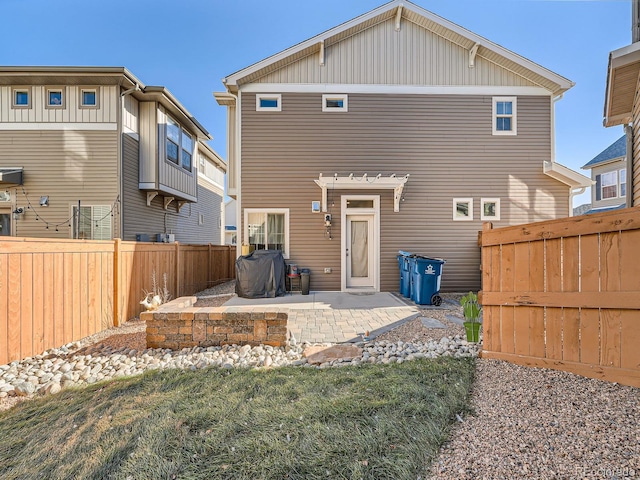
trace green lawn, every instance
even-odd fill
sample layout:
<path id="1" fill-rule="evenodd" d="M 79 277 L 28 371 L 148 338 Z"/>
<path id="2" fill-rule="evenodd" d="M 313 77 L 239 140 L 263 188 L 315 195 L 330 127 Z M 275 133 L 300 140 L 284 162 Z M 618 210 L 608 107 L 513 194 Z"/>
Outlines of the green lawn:
<path id="1" fill-rule="evenodd" d="M 231 370 L 209 369 L 197 372 L 163 371 L 102 383 L 27 402 L 0 414 L 0 470 L 3 480 L 33 478 L 58 479 L 285 479 L 413 479 L 425 474 L 440 445 L 445 441 L 456 413 L 467 414 L 474 369 L 474 360 L 445 358 L 392 364 L 322 369 L 292 367 L 269 370 Z"/>

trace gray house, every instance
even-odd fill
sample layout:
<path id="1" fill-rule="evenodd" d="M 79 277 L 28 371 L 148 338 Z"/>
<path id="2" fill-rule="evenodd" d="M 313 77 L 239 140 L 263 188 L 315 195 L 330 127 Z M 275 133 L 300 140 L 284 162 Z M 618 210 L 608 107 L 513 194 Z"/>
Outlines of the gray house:
<path id="1" fill-rule="evenodd" d="M 591 177 L 594 183 L 591 189 L 591 208 L 585 214 L 621 209 L 626 207 L 627 187 L 627 137 L 625 134 L 587 163 L 582 168 L 591 171 Z"/>
<path id="2" fill-rule="evenodd" d="M 0 222 L 2 235 L 60 238 L 146 240 L 178 241 L 192 243 L 223 243 L 223 213 L 222 202 L 226 164 L 206 143 L 212 137 L 165 87 L 147 86 L 123 67 L 0 67 Z"/>
<path id="3" fill-rule="evenodd" d="M 399 250 L 446 259 L 441 288 L 447 292 L 480 288 L 478 232 L 486 221 L 503 226 L 569 216 L 571 192 L 590 185 L 590 179 L 557 163 L 554 157 L 554 104 L 574 83 L 482 37 L 405 0 L 393 1 L 230 75 L 223 80 L 227 91 L 214 94 L 219 104 L 228 107 L 228 194 L 237 200 L 238 246 L 281 249 L 287 261 L 311 269 L 311 290 L 358 291 L 397 291 L 400 278 L 396 256 Z"/>

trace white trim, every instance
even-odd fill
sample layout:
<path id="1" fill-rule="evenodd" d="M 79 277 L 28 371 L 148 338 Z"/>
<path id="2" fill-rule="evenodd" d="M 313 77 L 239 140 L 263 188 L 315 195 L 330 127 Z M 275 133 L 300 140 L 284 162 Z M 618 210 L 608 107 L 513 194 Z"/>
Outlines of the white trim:
<path id="1" fill-rule="evenodd" d="M 256 94 L 256 111 L 265 111 L 280 112 L 282 109 L 282 101 L 281 94 L 270 94 Z M 274 100 L 278 103 L 276 107 L 263 107 L 260 103 L 262 99 L 267 100 Z"/>
<path id="2" fill-rule="evenodd" d="M 322 112 L 348 112 L 348 94 L 322 94 Z M 329 107 L 326 102 L 330 100 L 342 101 L 343 105 L 340 107 Z"/>
<path id="3" fill-rule="evenodd" d="M 71 131 L 75 130 L 82 131 L 117 131 L 117 123 L 46 123 L 42 122 L 18 123 L 8 123 L 0 122 L 0 130 L 12 131 L 29 130 L 27 131 L 42 130 L 58 130 Z"/>
<path id="4" fill-rule="evenodd" d="M 508 97 L 504 96 L 497 96 L 492 98 L 492 135 L 500 136 L 501 135 L 513 136 L 517 135 L 517 97 L 513 96 Z M 499 116 L 511 118 L 511 130 L 498 130 L 496 126 L 496 121 Z M 497 110 L 497 102 L 511 102 L 512 106 L 512 114 L 506 114 L 498 115 Z"/>
<path id="5" fill-rule="evenodd" d="M 346 251 L 346 231 L 347 217 L 350 215 L 373 215 L 374 243 L 372 265 L 373 271 L 372 275 L 373 283 L 373 290 L 379 293 L 380 289 L 380 195 L 341 195 L 341 201 L 341 240 L 340 246 L 341 254 L 341 291 L 347 291 L 352 292 L 360 290 L 371 291 L 371 288 L 347 288 L 346 283 L 347 268 Z M 373 200 L 373 208 L 347 208 L 347 201 L 348 199 L 367 200 Z"/>
<path id="6" fill-rule="evenodd" d="M 480 216 L 482 221 L 499 221 L 501 217 L 500 208 L 500 198 L 481 198 L 480 212 Z M 495 203 L 495 215 L 493 216 L 485 215 L 485 211 L 484 209 L 485 203 Z"/>
<path id="7" fill-rule="evenodd" d="M 560 90 L 566 90 L 574 86 L 573 82 L 491 41 L 431 12 L 411 3 L 404 4 L 402 0 L 394 0 L 388 3 L 322 33 L 232 74 L 223 79 L 223 83 L 228 87 L 232 85 L 237 85 L 237 81 L 268 66 L 278 62 L 346 31 L 365 24 L 370 20 L 377 17 L 402 5 L 406 11 L 413 12 L 426 18 L 445 28 L 466 38 L 475 43 L 479 43 L 485 48 L 493 51 L 509 60 L 514 62 L 558 85 Z"/>
<path id="8" fill-rule="evenodd" d="M 453 205 L 452 216 L 454 221 L 473 221 L 473 198 L 453 198 Z M 469 209 L 469 215 L 465 217 L 457 215 L 457 203 L 468 203 Z"/>
<path id="9" fill-rule="evenodd" d="M 551 96 L 552 92 L 542 87 L 520 86 L 429 86 L 407 85 L 363 84 L 327 84 L 323 83 L 311 84 L 258 83 L 241 85 L 238 90 L 245 93 L 320 93 L 339 94 L 362 93 L 391 94 L 432 94 L 455 95 L 480 95 L 543 96 Z"/>
<path id="10" fill-rule="evenodd" d="M 283 254 L 284 259 L 289 259 L 290 245 L 290 221 L 289 208 L 245 208 L 244 211 L 243 222 L 244 220 L 243 229 L 243 242 L 239 243 L 241 245 L 245 243 L 249 245 L 248 224 L 248 215 L 251 213 L 278 214 L 284 214 L 285 218 L 285 239 L 285 250 Z M 265 242 L 267 240 L 265 236 Z"/>

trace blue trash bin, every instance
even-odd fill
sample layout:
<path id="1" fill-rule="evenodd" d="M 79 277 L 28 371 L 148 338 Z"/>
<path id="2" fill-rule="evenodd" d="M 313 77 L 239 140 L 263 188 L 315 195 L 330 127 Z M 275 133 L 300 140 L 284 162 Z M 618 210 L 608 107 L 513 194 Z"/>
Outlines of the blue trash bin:
<path id="1" fill-rule="evenodd" d="M 409 258 L 413 255 L 410 252 L 400 251 L 397 257 L 400 274 L 400 294 L 410 299 L 411 291 L 411 275 L 410 262 Z"/>
<path id="2" fill-rule="evenodd" d="M 425 257 L 416 257 L 413 262 L 411 272 L 412 294 L 411 298 L 416 304 L 423 305 L 434 305 L 438 306 L 442 303 L 442 299 L 439 294 L 440 288 L 442 271 L 445 260 Z"/>

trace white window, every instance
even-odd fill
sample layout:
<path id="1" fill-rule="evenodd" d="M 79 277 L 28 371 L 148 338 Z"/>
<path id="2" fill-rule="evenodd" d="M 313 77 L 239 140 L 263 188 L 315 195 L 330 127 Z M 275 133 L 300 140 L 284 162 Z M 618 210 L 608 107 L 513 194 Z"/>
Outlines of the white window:
<path id="1" fill-rule="evenodd" d="M 80 89 L 80 104 L 81 108 L 97 108 L 99 105 L 99 92 L 97 87 L 93 88 L 84 88 Z"/>
<path id="2" fill-rule="evenodd" d="M 481 220 L 485 221 L 489 221 L 500 220 L 500 198 L 481 198 Z"/>
<path id="3" fill-rule="evenodd" d="M 493 97 L 493 126 L 492 131 L 493 135 L 516 135 L 517 131 L 517 97 Z"/>
<path id="4" fill-rule="evenodd" d="M 289 253 L 289 209 L 250 209 L 248 208 L 244 210 L 244 243 L 254 247 L 255 250 L 269 249 L 282 251 L 284 257 L 288 259 Z"/>
<path id="5" fill-rule="evenodd" d="M 601 176 L 601 199 L 618 198 L 617 182 L 618 184 L 617 175 L 617 171 L 610 171 L 612 172 L 603 173 Z"/>
<path id="6" fill-rule="evenodd" d="M 12 94 L 12 104 L 13 108 L 31 108 L 31 90 L 28 86 L 23 88 L 14 88 Z"/>
<path id="7" fill-rule="evenodd" d="M 326 94 L 322 96 L 322 112 L 348 112 L 348 95 L 342 95 Z"/>
<path id="8" fill-rule="evenodd" d="M 468 221 L 473 220 L 473 198 L 453 198 L 453 221 Z"/>
<path id="9" fill-rule="evenodd" d="M 167 115 L 166 130 L 166 159 L 170 162 L 176 165 L 180 165 L 186 170 L 192 172 L 192 159 L 194 144 L 192 136 L 180 127 L 178 123 Z"/>
<path id="10" fill-rule="evenodd" d="M 65 97 L 63 88 L 48 88 L 46 94 L 46 108 L 64 108 L 65 104 Z"/>
<path id="11" fill-rule="evenodd" d="M 111 206 L 81 206 L 79 214 L 77 205 L 72 207 L 73 222 L 72 229 L 72 234 L 73 238 L 97 240 L 112 240 L 112 211 Z"/>
<path id="12" fill-rule="evenodd" d="M 626 169 L 621 169 L 619 174 L 620 186 L 620 197 L 625 197 L 626 195 Z"/>
<path id="13" fill-rule="evenodd" d="M 256 94 L 256 111 L 281 111 L 282 105 L 281 94 Z"/>

